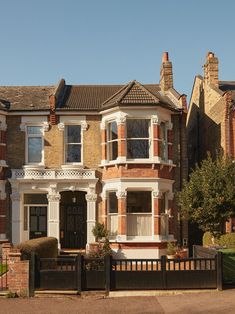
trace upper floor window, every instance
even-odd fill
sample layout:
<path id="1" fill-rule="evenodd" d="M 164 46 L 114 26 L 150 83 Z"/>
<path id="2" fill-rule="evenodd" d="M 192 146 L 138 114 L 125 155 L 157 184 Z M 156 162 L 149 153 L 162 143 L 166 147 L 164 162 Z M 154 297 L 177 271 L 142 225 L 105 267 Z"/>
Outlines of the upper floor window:
<path id="1" fill-rule="evenodd" d="M 167 126 L 166 122 L 161 122 L 160 127 L 160 156 L 162 160 L 167 160 L 168 156 L 168 152 L 167 135 Z"/>
<path id="2" fill-rule="evenodd" d="M 30 163 L 41 163 L 42 161 L 43 141 L 43 131 L 41 126 L 27 126 L 27 134 L 26 138 L 27 152 L 27 162 Z"/>
<path id="3" fill-rule="evenodd" d="M 113 160 L 117 159 L 118 155 L 118 138 L 117 125 L 116 121 L 113 121 L 108 124 L 107 134 L 108 152 L 108 158 L 109 160 Z"/>
<path id="4" fill-rule="evenodd" d="M 70 163 L 81 163 L 81 126 L 79 125 L 67 125 L 65 128 L 65 162 Z"/>
<path id="5" fill-rule="evenodd" d="M 150 142 L 149 135 L 150 137 L 150 120 L 144 119 L 128 119 L 127 122 L 126 126 L 127 130 L 127 157 L 128 159 L 143 158 L 149 158 Z"/>

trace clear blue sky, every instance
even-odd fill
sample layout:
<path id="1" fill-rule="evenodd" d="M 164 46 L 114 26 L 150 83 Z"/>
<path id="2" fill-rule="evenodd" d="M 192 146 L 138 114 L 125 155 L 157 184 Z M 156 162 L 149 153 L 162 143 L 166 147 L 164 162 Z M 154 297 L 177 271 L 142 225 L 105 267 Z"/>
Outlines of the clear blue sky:
<path id="1" fill-rule="evenodd" d="M 179 92 L 187 94 L 189 99 L 195 74 L 202 74 L 202 67 L 207 51 L 214 51 L 219 58 L 220 64 L 219 79 L 224 80 L 235 80 L 235 56 L 234 23 L 235 1 L 231 0 L 222 1 L 198 0 L 89 0 L 0 0 L 0 85 L 41 85 L 56 84 L 61 77 L 65 78 L 68 84 L 80 84 L 125 83 L 133 79 L 137 80 L 143 83 L 158 83 L 162 51 L 168 51 L 173 64 L 174 82 L 175 87 Z"/>

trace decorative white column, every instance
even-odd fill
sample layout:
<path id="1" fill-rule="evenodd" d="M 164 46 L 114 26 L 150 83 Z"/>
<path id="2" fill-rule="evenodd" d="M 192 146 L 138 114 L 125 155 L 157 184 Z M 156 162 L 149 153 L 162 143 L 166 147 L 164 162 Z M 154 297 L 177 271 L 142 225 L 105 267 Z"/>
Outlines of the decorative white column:
<path id="1" fill-rule="evenodd" d="M 58 193 L 52 193 L 54 194 L 49 194 L 47 195 L 48 201 L 48 236 L 54 237 L 58 239 L 58 246 L 60 249 L 60 205 L 60 201 L 61 195 Z"/>
<path id="2" fill-rule="evenodd" d="M 88 244 L 94 242 L 95 242 L 95 238 L 92 232 L 93 227 L 95 226 L 96 220 L 96 205 L 97 195 L 93 193 L 91 194 L 86 194 L 87 208 L 87 242 Z"/>
<path id="3" fill-rule="evenodd" d="M 11 195 L 12 205 L 12 242 L 13 244 L 17 244 L 21 242 L 22 241 L 23 225 L 23 214 L 21 208 L 21 194 L 18 192 L 14 190 L 13 190 Z"/>

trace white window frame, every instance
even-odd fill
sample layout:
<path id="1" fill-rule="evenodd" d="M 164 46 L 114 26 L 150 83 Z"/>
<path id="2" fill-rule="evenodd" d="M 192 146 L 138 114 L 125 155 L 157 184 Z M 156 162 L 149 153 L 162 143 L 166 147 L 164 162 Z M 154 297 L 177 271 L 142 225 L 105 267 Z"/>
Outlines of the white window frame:
<path id="1" fill-rule="evenodd" d="M 116 120 L 110 120 L 112 121 L 108 121 L 107 124 L 106 134 L 107 140 L 106 138 L 107 146 L 107 158 L 108 162 L 113 162 L 118 159 L 118 141 L 119 143 L 118 134 L 118 125 Z M 112 123 L 116 123 L 117 129 L 117 139 L 112 140 L 108 139 L 110 138 L 110 126 Z M 110 144 L 115 143 L 113 142 L 117 142 L 117 155 L 116 159 L 111 159 L 110 157 L 112 153 L 111 151 L 110 153 Z"/>
<path id="2" fill-rule="evenodd" d="M 128 198 L 128 192 L 150 192 L 151 194 L 150 198 L 151 202 L 151 210 L 150 212 L 136 213 L 128 213 L 127 211 L 127 197 L 126 199 L 126 211 L 127 219 L 126 224 L 127 222 L 127 227 L 126 232 L 127 240 L 146 240 L 150 241 L 153 239 L 154 229 L 154 219 L 153 212 L 154 214 L 153 206 L 154 202 L 152 194 L 152 189 L 150 188 L 139 188 L 135 189 L 131 188 L 129 189 L 127 189 L 127 196 Z M 146 215 L 146 214 L 150 217 L 151 221 L 149 226 L 151 229 L 150 235 L 139 235 L 132 236 L 134 235 L 128 235 L 128 216 L 142 215 Z"/>
<path id="3" fill-rule="evenodd" d="M 127 162 L 130 161 L 148 161 L 152 160 L 153 153 L 152 150 L 152 123 L 151 118 L 145 117 L 127 117 L 126 122 L 126 132 L 125 136 L 126 140 L 126 158 Z M 127 126 L 128 120 L 147 120 L 149 121 L 149 125 L 148 129 L 149 133 L 148 141 L 149 145 L 149 157 L 147 158 L 128 158 L 128 154 L 127 147 L 128 140 L 132 140 L 130 139 L 137 140 L 148 140 L 145 138 L 128 138 L 127 135 Z"/>
<path id="4" fill-rule="evenodd" d="M 110 229 L 111 225 L 110 227 L 110 222 L 111 216 L 117 217 L 117 221 L 118 219 L 118 197 L 117 200 L 117 212 L 115 213 L 110 213 L 110 193 L 117 193 L 117 190 L 108 190 L 110 191 L 106 191 L 107 195 L 107 221 L 108 229 L 109 233 L 111 231 Z M 118 234 L 118 222 L 117 224 L 117 235 L 110 234 L 110 238 L 111 240 L 115 239 Z M 117 198 L 117 195 L 116 196 Z"/>
<path id="5" fill-rule="evenodd" d="M 31 124 L 26 124 L 25 127 L 25 160 L 27 165 L 44 165 L 44 131 L 43 124 L 41 123 L 33 123 Z M 42 142 L 41 160 L 40 162 L 29 162 L 28 157 L 29 152 L 28 145 L 29 145 L 28 140 L 31 137 L 40 137 Z M 41 128 L 41 132 L 40 136 L 37 134 L 28 134 L 28 127 L 39 127 Z"/>
<path id="6" fill-rule="evenodd" d="M 163 146 L 164 148 L 163 154 L 164 158 L 162 158 L 162 153 L 160 150 L 160 157 L 162 161 L 167 162 L 168 160 L 168 121 L 161 121 L 159 126 L 161 129 L 161 124 L 164 124 L 164 138 L 159 138 L 159 142 L 160 141 L 162 146 L 161 147 Z"/>
<path id="7" fill-rule="evenodd" d="M 83 137 L 83 132 L 81 123 L 69 123 L 69 122 L 64 124 L 64 143 L 63 147 L 64 155 L 64 164 L 67 165 L 83 165 L 83 142 L 84 144 Z M 80 144 L 81 146 L 81 161 L 79 162 L 68 162 L 66 161 L 67 147 L 67 127 L 70 126 L 80 126 L 80 130 L 81 134 L 80 133 L 81 141 L 80 143 L 74 143 L 75 144 Z M 72 144 L 74 144 L 73 143 L 69 143 Z"/>

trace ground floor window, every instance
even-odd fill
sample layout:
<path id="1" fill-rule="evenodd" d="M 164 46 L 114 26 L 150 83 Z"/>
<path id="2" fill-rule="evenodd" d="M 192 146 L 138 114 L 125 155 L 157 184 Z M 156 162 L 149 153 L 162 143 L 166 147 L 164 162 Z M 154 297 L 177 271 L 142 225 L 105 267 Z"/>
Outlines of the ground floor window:
<path id="1" fill-rule="evenodd" d="M 108 195 L 108 229 L 110 238 L 117 236 L 118 232 L 118 200 L 116 194 L 116 192 L 109 192 Z"/>
<path id="2" fill-rule="evenodd" d="M 151 191 L 128 191 L 127 194 L 127 236 L 152 236 L 152 202 Z"/>

